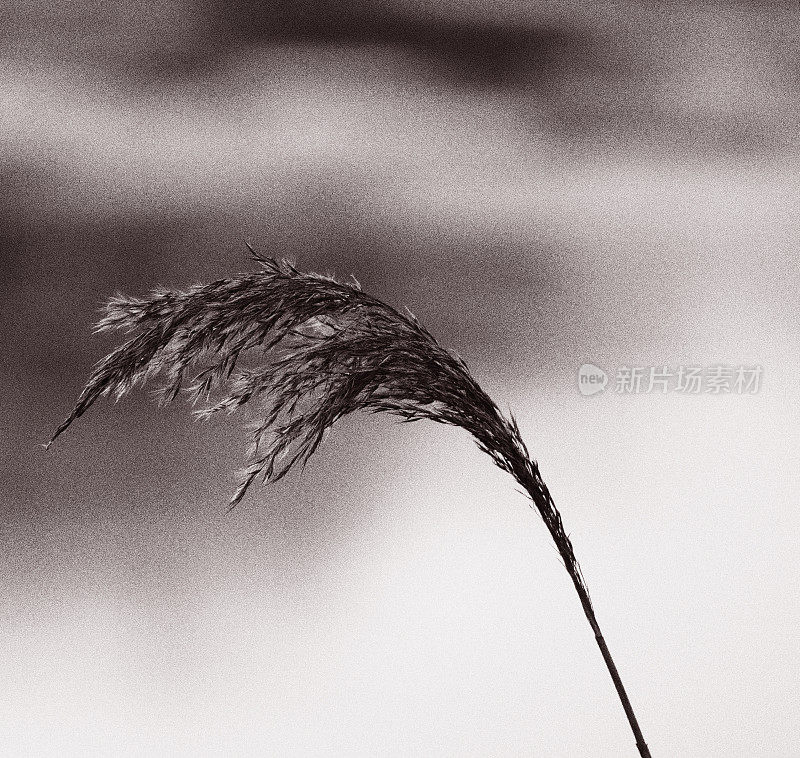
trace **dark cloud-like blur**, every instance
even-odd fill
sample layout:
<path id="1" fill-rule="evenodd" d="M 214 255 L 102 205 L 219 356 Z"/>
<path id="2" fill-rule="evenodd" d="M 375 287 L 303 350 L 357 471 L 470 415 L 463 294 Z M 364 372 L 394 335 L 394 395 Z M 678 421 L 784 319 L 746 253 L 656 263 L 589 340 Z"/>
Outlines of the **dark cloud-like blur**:
<path id="1" fill-rule="evenodd" d="M 239 422 L 194 426 L 184 408 L 156 409 L 144 394 L 95 408 L 46 456 L 37 446 L 63 417 L 107 343 L 88 338 L 99 307 L 109 294 L 212 280 L 248 267 L 245 244 L 294 259 L 301 268 L 356 275 L 367 290 L 414 311 L 443 342 L 461 353 L 502 404 L 513 406 L 562 508 L 655 756 L 791 756 L 797 731 L 797 666 L 788 633 L 797 623 L 797 412 L 797 260 L 800 10 L 792 3 L 366 2 L 18 2 L 3 7 L 0 40 L 0 306 L 2 337 L 0 592 L 0 753 L 7 755 L 627 755 L 632 747 L 618 704 L 551 550 L 510 486 L 453 430 L 399 427 L 383 419 L 346 419 L 302 477 L 262 490 L 231 517 L 221 516 L 240 454 Z M 766 386 L 756 398 L 581 398 L 574 389 L 575 371 L 583 364 L 760 363 Z"/>

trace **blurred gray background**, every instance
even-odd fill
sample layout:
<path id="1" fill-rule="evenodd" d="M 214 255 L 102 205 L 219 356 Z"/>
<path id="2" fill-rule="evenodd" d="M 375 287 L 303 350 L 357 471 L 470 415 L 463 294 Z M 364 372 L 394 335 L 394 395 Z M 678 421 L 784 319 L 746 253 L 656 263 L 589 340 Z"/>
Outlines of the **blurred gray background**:
<path id="1" fill-rule="evenodd" d="M 182 287 L 249 269 L 244 242 L 308 269 L 358 277 L 365 289 L 413 312 L 468 364 L 502 406 L 512 408 L 571 531 L 600 619 L 654 756 L 773 758 L 796 756 L 800 717 L 798 510 L 798 165 L 800 10 L 796 2 L 302 2 L 15 2 L 3 5 L 0 38 L 0 227 L 2 335 L 0 441 L 0 754 L 11 756 L 634 756 L 626 720 L 576 597 L 541 524 L 511 483 L 457 430 L 360 417 L 341 421 L 306 470 L 253 494 L 228 517 L 223 510 L 245 447 L 240 418 L 195 425 L 182 404 L 158 410 L 144 393 L 93 408 L 47 455 L 38 447 L 69 410 L 93 365 L 114 343 L 88 337 L 102 301 L 117 290 L 139 295 L 156 285 Z M 763 365 L 764 387 L 754 396 L 579 395 L 575 375 L 583 362 L 603 367 L 726 363 Z"/>

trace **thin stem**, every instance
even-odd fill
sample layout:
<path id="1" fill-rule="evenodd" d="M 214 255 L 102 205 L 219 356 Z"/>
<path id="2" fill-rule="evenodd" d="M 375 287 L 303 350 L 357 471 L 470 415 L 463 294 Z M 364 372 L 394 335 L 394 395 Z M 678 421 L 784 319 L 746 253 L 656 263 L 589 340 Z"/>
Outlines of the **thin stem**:
<path id="1" fill-rule="evenodd" d="M 646 744 L 632 706 L 597 621 L 587 593 L 583 584 L 575 581 L 573 576 L 573 582 L 580 598 L 583 609 L 593 631 L 594 635 L 614 684 L 633 733 L 641 758 L 652 758 L 649 749 Z"/>
<path id="2" fill-rule="evenodd" d="M 652 758 L 649 749 L 645 741 L 631 704 L 596 618 L 588 591 L 572 547 L 571 541 L 564 530 L 561 517 L 546 486 L 542 480 L 537 465 L 530 461 L 524 476 L 518 478 L 530 495 L 535 506 L 545 522 L 578 594 L 582 607 L 591 627 L 611 677 L 635 738 L 637 747 L 641 758 Z"/>

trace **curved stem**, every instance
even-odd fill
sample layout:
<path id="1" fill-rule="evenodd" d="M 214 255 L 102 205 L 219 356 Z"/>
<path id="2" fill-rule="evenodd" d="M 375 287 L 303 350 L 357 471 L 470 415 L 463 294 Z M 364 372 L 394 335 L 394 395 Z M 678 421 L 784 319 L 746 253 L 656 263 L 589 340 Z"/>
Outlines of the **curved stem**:
<path id="1" fill-rule="evenodd" d="M 612 679 L 635 738 L 637 747 L 641 758 L 651 758 L 651 754 L 642 734 L 641 730 L 629 699 L 614 662 L 598 624 L 588 595 L 582 582 L 575 582 L 573 577 L 573 582 L 580 598 L 583 609 L 593 631 L 597 643 Z"/>
<path id="2" fill-rule="evenodd" d="M 577 592 L 586 617 L 591 627 L 611 677 L 635 738 L 637 747 L 641 758 L 651 758 L 650 752 L 615 664 L 606 643 L 596 618 L 588 591 L 568 535 L 564 529 L 560 513 L 557 509 L 535 463 L 529 460 L 525 471 L 516 477 L 524 486 L 544 521 L 550 533 Z"/>

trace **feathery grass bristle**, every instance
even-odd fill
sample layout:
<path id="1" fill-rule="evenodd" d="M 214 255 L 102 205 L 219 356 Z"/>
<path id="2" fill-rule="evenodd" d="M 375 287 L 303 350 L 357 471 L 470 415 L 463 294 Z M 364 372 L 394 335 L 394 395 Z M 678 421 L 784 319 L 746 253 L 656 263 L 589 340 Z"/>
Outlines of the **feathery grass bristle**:
<path id="1" fill-rule="evenodd" d="M 263 402 L 264 416 L 251 430 L 248 465 L 229 505 L 235 507 L 258 477 L 275 482 L 313 454 L 327 429 L 343 416 L 356 411 L 389 412 L 409 421 L 424 419 L 465 428 L 497 465 L 514 476 L 529 493 L 551 532 L 565 539 L 558 514 L 526 448 L 515 420 L 504 416 L 471 375 L 462 359 L 444 349 L 410 312 L 402 313 L 362 291 L 357 281 L 341 282 L 327 276 L 300 272 L 289 262 L 253 254 L 261 270 L 205 285 L 197 285 L 184 292 L 159 289 L 144 299 L 118 295 L 110 299 L 95 332 L 117 330 L 135 335 L 98 363 L 72 412 L 54 433 L 51 443 L 101 396 L 121 397 L 138 385 L 159 376 L 164 380 L 156 395 L 161 402 L 170 402 L 183 392 L 193 403 L 208 402 L 216 390 L 222 397 L 194 413 L 203 420 L 222 412 L 230 413 L 253 401 Z M 244 354 L 257 356 L 259 366 L 238 367 Z"/>

